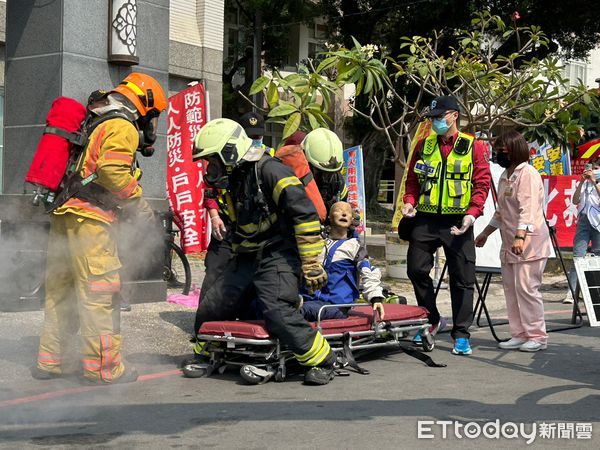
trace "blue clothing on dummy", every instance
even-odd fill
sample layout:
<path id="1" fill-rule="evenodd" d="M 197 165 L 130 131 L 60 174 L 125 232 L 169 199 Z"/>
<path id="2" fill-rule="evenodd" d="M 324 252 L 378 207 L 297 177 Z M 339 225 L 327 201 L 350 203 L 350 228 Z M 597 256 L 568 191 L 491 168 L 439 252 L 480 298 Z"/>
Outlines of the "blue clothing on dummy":
<path id="1" fill-rule="evenodd" d="M 352 238 L 336 240 L 327 245 L 327 252 L 323 265 L 328 277 L 327 285 L 310 295 L 303 287 L 300 293 L 305 301 L 301 311 L 307 321 L 317 321 L 319 311 L 322 306 L 334 304 L 352 304 L 359 298 L 360 294 L 358 284 L 358 272 L 365 268 L 372 269 L 363 246 L 359 245 L 358 239 Z M 321 312 L 321 319 L 337 319 L 347 317 L 347 309 L 327 308 Z M 350 243 L 345 247 L 353 247 L 352 254 L 343 254 L 334 261 L 337 252 L 344 243 Z"/>

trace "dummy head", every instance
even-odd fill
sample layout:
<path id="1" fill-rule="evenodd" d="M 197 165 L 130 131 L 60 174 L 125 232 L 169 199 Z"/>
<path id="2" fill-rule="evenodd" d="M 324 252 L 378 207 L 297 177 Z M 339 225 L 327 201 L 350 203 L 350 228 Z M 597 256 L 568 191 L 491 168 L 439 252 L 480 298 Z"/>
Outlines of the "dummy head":
<path id="1" fill-rule="evenodd" d="M 330 237 L 333 239 L 343 239 L 347 237 L 349 230 L 353 223 L 353 210 L 350 204 L 346 202 L 337 202 L 332 205 L 329 213 L 330 229 Z"/>

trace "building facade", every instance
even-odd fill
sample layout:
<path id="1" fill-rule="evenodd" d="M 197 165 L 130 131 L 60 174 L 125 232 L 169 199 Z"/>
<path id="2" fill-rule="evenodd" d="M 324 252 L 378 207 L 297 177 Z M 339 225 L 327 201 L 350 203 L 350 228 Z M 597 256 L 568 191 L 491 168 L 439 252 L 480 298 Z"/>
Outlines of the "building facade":
<path id="1" fill-rule="evenodd" d="M 171 95 L 185 88 L 190 81 L 205 80 L 210 97 L 211 117 L 218 117 L 221 111 L 221 79 L 223 55 L 223 0 L 59 0 L 51 2 L 44 0 L 0 0 L 1 65 L 0 80 L 2 133 L 0 189 L 1 196 L 25 194 L 30 190 L 23 180 L 45 123 L 45 116 L 53 99 L 62 95 L 84 101 L 93 89 L 110 89 L 131 71 L 145 72 L 157 78 Z M 166 144 L 166 113 L 161 119 L 156 149 L 161 151 L 153 158 L 140 161 L 144 166 L 144 191 L 149 198 L 165 198 Z M 111 35 L 117 19 L 121 21 L 123 38 L 133 41 L 138 63 L 123 62 L 110 56 Z M 130 14 L 119 13 L 120 8 Z"/>
<path id="2" fill-rule="evenodd" d="M 210 115 L 217 118 L 221 113 L 221 78 L 223 59 L 223 26 L 224 0 L 0 0 L 0 141 L 0 251 L 5 259 L 27 257 L 30 265 L 36 259 L 36 269 L 25 268 L 32 276 L 40 272 L 37 261 L 43 259 L 48 218 L 41 208 L 31 205 L 31 187 L 23 181 L 45 125 L 45 118 L 53 100 L 59 96 L 72 97 L 84 103 L 92 91 L 99 89 L 111 89 L 132 71 L 144 72 L 156 78 L 171 95 L 185 88 L 190 81 L 205 80 L 210 97 Z M 165 183 L 166 175 L 166 113 L 160 119 L 155 155 L 151 158 L 138 158 L 144 174 L 142 181 L 145 196 L 161 211 L 167 208 Z M 0 264 L 0 293 L 7 290 L 15 278 L 16 263 Z"/>

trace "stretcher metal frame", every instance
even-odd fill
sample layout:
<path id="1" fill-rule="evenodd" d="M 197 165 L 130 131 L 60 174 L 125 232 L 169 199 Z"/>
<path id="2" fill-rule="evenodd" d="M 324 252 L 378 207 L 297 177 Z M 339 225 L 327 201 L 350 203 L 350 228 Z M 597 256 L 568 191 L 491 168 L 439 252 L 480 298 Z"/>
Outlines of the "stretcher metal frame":
<path id="1" fill-rule="evenodd" d="M 435 340 L 429 331 L 430 325 L 424 308 L 419 317 L 399 320 L 380 320 L 378 314 L 370 306 L 364 304 L 327 305 L 320 308 L 317 320 L 313 326 L 320 331 L 329 343 L 332 350 L 336 355 L 338 368 L 349 367 L 362 374 L 370 373 L 357 364 L 355 358 L 356 354 L 382 348 L 395 348 L 419 359 L 432 367 L 443 367 L 444 365 L 434 363 L 430 358 L 414 348 L 411 342 L 405 339 L 409 333 L 422 331 L 422 351 L 431 352 L 435 346 Z M 206 343 L 204 349 L 209 355 L 210 362 L 207 367 L 205 376 L 209 376 L 216 370 L 222 374 L 228 367 L 239 366 L 242 377 L 247 381 L 251 382 L 247 368 L 257 369 L 264 376 L 254 379 L 256 385 L 273 378 L 279 382 L 286 379 L 288 373 L 287 364 L 296 359 L 289 349 L 283 348 L 278 339 L 272 337 L 262 338 L 253 338 L 236 336 L 236 331 L 225 331 L 221 333 L 202 333 L 202 328 L 197 336 L 198 340 Z M 332 308 L 356 310 L 358 317 L 370 316 L 368 323 L 356 324 L 345 331 L 327 333 L 327 327 L 322 327 L 326 322 L 331 324 L 337 321 L 348 320 L 353 317 L 351 311 L 347 319 L 321 320 L 324 310 Z M 413 306 L 384 304 L 384 308 L 417 308 Z M 256 322 L 246 322 L 250 325 L 260 325 Z M 235 321 L 231 323 L 238 325 L 245 322 Z"/>

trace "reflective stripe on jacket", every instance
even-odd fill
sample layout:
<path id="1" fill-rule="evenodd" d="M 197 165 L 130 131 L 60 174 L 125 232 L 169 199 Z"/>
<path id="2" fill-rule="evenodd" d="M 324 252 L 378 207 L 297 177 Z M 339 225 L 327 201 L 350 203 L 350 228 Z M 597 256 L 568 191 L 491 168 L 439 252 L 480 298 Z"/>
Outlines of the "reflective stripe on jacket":
<path id="1" fill-rule="evenodd" d="M 448 214 L 465 214 L 471 198 L 473 166 L 473 149 L 474 137 L 460 132 L 452 150 L 444 161 L 440 150 L 436 133 L 428 136 L 425 140 L 421 155 L 415 164 L 414 171 L 417 175 L 421 189 L 417 209 L 422 212 Z"/>
<path id="2" fill-rule="evenodd" d="M 79 173 L 83 179 L 95 173 L 97 177 L 93 182 L 104 188 L 118 199 L 123 199 L 141 197 L 142 189 L 133 175 L 132 168 L 135 162 L 135 156 L 139 141 L 139 135 L 137 130 L 131 122 L 122 118 L 114 118 L 102 123 L 93 132 L 79 162 Z M 61 214 L 70 213 L 108 223 L 114 221 L 115 217 L 114 213 L 99 206 L 77 198 L 71 198 L 62 206 L 57 209 L 54 214 Z"/>
<path id="3" fill-rule="evenodd" d="M 275 158 L 265 154 L 259 162 L 242 164 L 233 175 L 231 196 L 234 200 L 235 206 L 236 231 L 234 237 L 234 248 L 238 251 L 254 251 L 267 242 L 277 238 L 287 239 L 300 236 L 319 236 L 321 229 L 319 218 L 313 204 L 309 199 L 301 182 L 294 174 L 291 169 Z M 299 254 L 319 256 L 323 248 L 323 242 L 320 238 L 318 242 L 298 244 Z M 257 184 L 259 178 L 261 195 L 256 195 L 259 190 Z"/>

